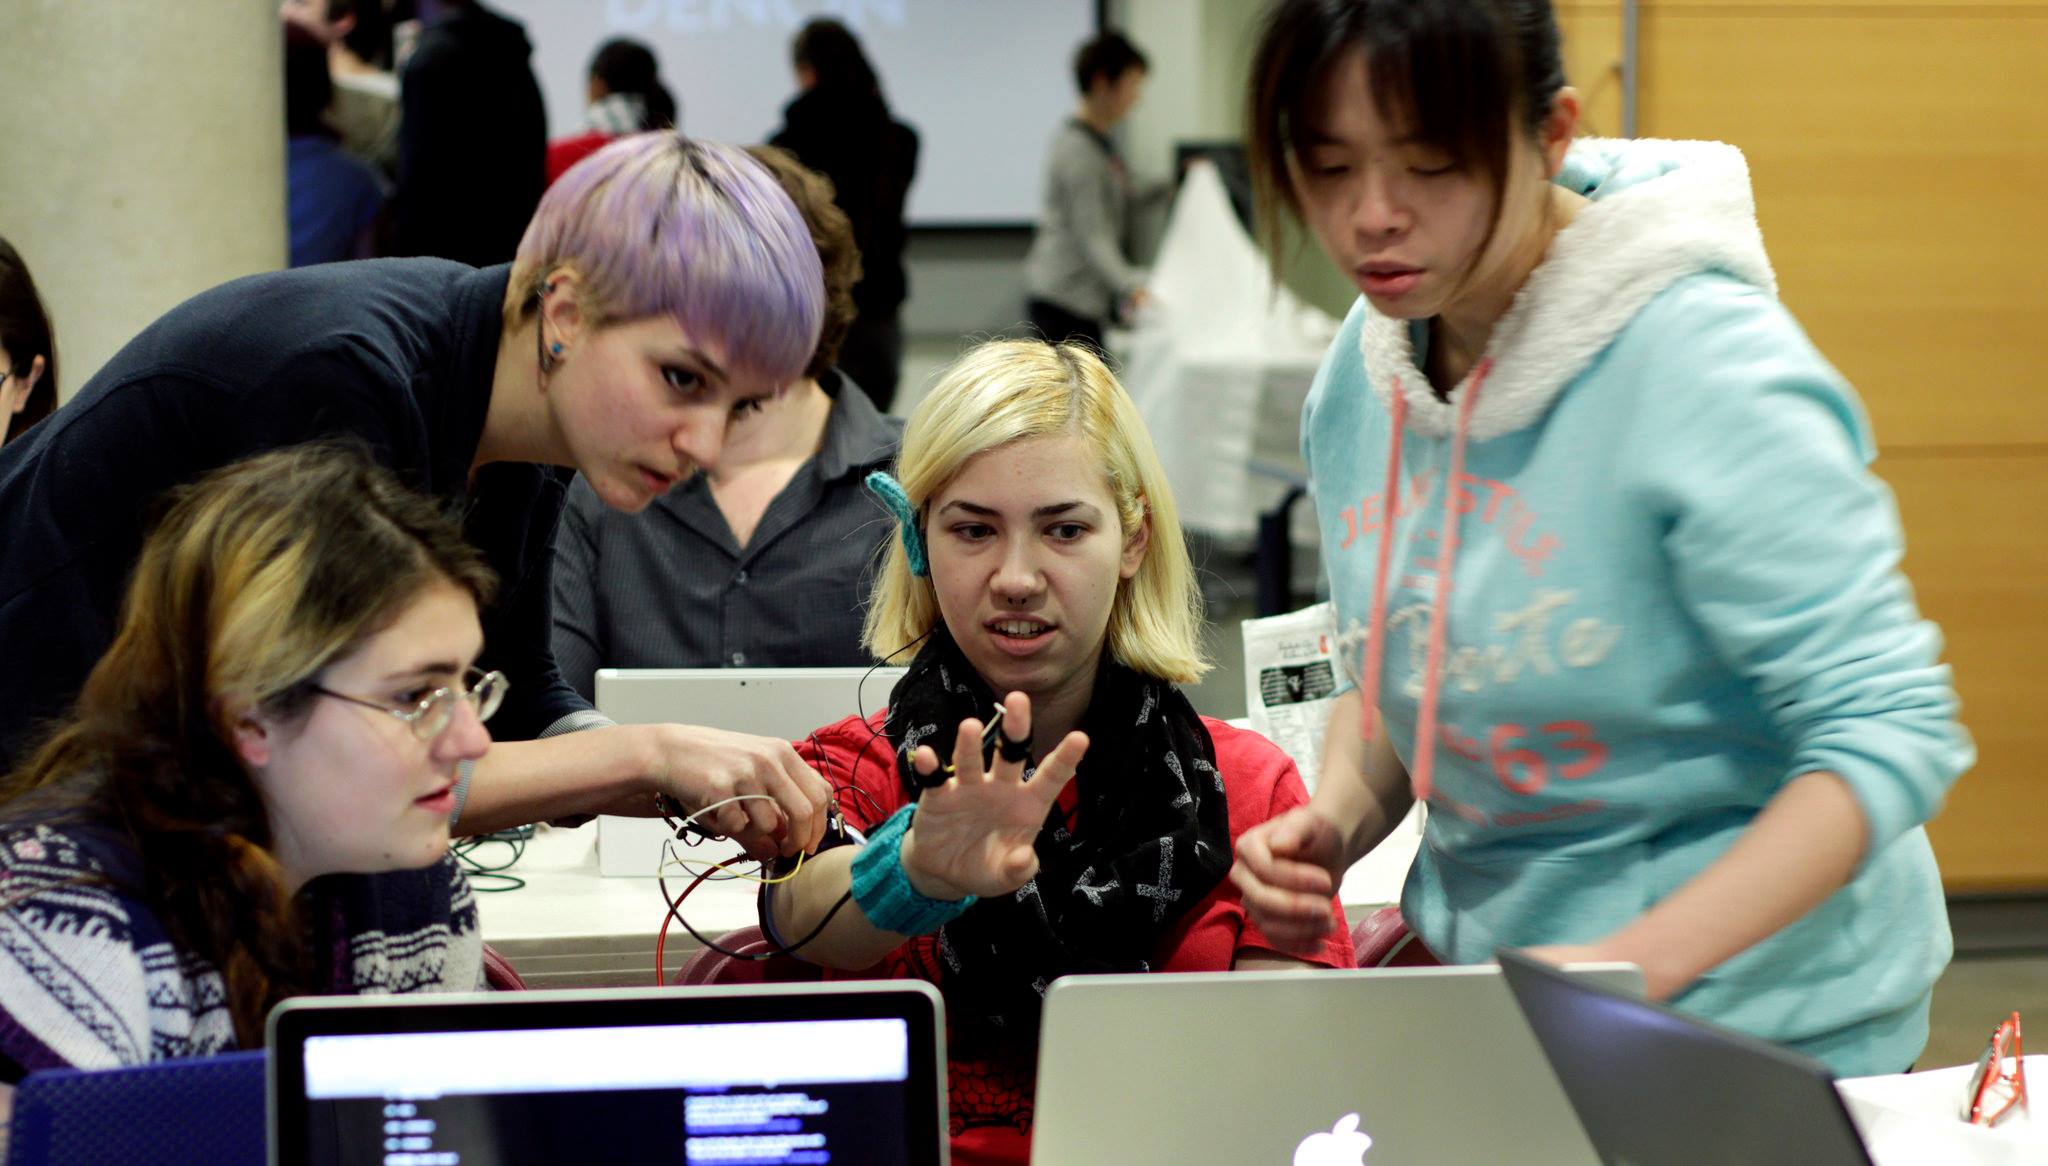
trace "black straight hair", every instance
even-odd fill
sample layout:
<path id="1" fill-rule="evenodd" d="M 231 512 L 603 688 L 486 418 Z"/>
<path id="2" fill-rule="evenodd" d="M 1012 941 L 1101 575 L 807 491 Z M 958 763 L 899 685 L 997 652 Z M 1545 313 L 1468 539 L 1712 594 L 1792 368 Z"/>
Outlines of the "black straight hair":
<path id="1" fill-rule="evenodd" d="M 1279 0 L 1268 11 L 1254 55 L 1247 103 L 1248 137 L 1262 233 L 1268 244 L 1276 277 L 1281 268 L 1279 219 L 1283 208 L 1298 219 L 1302 209 L 1291 166 L 1313 128 L 1313 101 L 1333 68 L 1354 50 L 1364 52 L 1376 112 L 1427 146 L 1445 152 L 1457 165 L 1475 168 L 1491 180 L 1497 203 L 1507 180 L 1512 132 L 1535 137 L 1565 82 L 1558 25 L 1550 0 Z"/>
<path id="2" fill-rule="evenodd" d="M 292 136 L 312 136 L 339 137 L 324 119 L 334 93 L 326 45 L 313 34 L 295 24 L 284 25 L 285 107 L 287 133 Z"/>
<path id="3" fill-rule="evenodd" d="M 383 0 L 328 0 L 327 17 L 330 24 L 352 16 L 355 22 L 342 39 L 347 48 L 364 62 L 380 70 L 389 71 L 392 63 L 393 49 L 392 19 L 385 9 Z"/>
<path id="4" fill-rule="evenodd" d="M 1113 85 L 1132 69 L 1149 70 L 1149 64 L 1144 54 L 1119 31 L 1106 30 L 1082 45 L 1076 52 L 1073 63 L 1074 78 L 1078 91 L 1085 96 L 1095 78 L 1102 77 Z"/>
<path id="5" fill-rule="evenodd" d="M 44 368 L 20 414 L 0 416 L 0 441 L 11 440 L 54 411 L 58 392 L 58 363 L 50 321 L 29 270 L 17 251 L 4 237 L 0 237 L 0 346 L 5 349 L 12 367 L 2 371 L 26 377 L 38 355 L 44 358 Z"/>
<path id="6" fill-rule="evenodd" d="M 645 113 L 641 131 L 671 129 L 677 125 L 678 106 L 671 92 L 660 80 L 657 59 L 652 49 L 641 42 L 627 38 L 614 38 L 603 43 L 595 52 L 589 66 L 589 75 L 602 82 L 609 92 L 637 96 L 642 100 Z"/>
<path id="7" fill-rule="evenodd" d="M 870 96 L 887 108 L 879 79 L 858 39 L 842 22 L 828 18 L 816 18 L 805 24 L 793 40 L 791 50 L 794 63 L 810 69 L 817 76 L 817 87 L 823 93 L 835 95 L 842 99 L 864 99 Z"/>

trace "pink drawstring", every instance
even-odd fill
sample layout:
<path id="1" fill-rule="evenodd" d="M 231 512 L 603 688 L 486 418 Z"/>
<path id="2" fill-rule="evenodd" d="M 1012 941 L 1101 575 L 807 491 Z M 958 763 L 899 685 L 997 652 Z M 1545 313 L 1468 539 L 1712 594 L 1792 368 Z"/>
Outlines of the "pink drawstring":
<path id="1" fill-rule="evenodd" d="M 1410 768 L 1411 786 L 1417 801 L 1427 802 L 1431 795 L 1438 702 L 1453 572 L 1459 541 L 1460 516 L 1457 503 L 1463 472 L 1470 417 L 1491 365 L 1490 359 L 1482 359 L 1474 369 L 1460 399 L 1448 476 L 1445 485 L 1444 525 L 1429 632 L 1428 650 L 1413 762 Z M 1384 520 L 1382 524 L 1361 688 L 1363 703 L 1363 741 L 1373 742 L 1382 662 L 1386 583 L 1397 508 L 1396 496 L 1406 405 L 1399 379 L 1393 381 L 1393 435 L 1390 445 Z"/>
<path id="2" fill-rule="evenodd" d="M 1361 689 L 1363 704 L 1363 741 L 1369 744 L 1376 738 L 1376 712 L 1384 655 L 1378 649 L 1384 629 L 1386 582 L 1398 508 L 1399 475 L 1407 408 L 1400 378 L 1392 380 L 1392 433 L 1382 505 L 1381 526 L 1370 606 L 1370 622 L 1367 641 L 1362 647 Z"/>

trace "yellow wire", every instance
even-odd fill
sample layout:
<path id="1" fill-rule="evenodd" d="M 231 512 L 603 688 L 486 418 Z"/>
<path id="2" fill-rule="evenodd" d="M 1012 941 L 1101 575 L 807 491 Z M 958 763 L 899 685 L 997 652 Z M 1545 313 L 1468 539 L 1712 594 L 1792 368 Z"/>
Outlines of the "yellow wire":
<path id="1" fill-rule="evenodd" d="M 675 853 L 672 844 L 666 846 L 664 859 L 659 872 L 665 875 L 673 866 L 693 875 L 700 873 L 696 868 L 701 866 L 706 872 L 718 870 L 720 864 L 703 860 L 687 859 Z M 800 872 L 807 852 L 799 852 L 796 863 L 787 874 L 771 878 L 725 871 L 722 877 L 715 877 L 708 881 L 724 881 L 730 879 L 753 882 L 764 885 L 774 885 L 788 881 Z"/>

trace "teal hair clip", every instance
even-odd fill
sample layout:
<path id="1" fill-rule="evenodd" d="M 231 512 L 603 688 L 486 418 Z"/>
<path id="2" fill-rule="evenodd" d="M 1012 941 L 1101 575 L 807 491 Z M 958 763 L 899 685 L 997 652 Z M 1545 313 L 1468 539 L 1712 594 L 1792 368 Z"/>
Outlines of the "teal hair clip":
<path id="1" fill-rule="evenodd" d="M 929 577 L 929 565 L 915 510 L 902 485 L 887 472 L 878 470 L 870 473 L 864 480 L 867 489 L 880 500 L 896 520 L 912 574 L 919 577 Z"/>

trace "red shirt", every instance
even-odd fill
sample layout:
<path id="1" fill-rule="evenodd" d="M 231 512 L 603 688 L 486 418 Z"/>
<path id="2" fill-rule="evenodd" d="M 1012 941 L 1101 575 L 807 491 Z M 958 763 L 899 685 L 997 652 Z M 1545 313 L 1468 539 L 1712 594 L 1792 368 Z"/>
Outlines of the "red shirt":
<path id="1" fill-rule="evenodd" d="M 1036 1047 L 1011 1050 L 1000 1056 L 963 1057 L 949 1037 L 949 1113 L 955 1166 L 1024 1166 L 1028 1158 Z M 795 744 L 800 755 L 840 791 L 837 803 L 850 824 L 865 833 L 909 801 L 896 772 L 893 749 L 881 729 L 887 710 L 865 721 L 853 716 L 826 727 Z M 1309 800 L 1293 761 L 1267 738 L 1204 716 L 1224 782 L 1233 842 L 1248 829 Z M 1228 971 L 1242 952 L 1276 952 L 1247 917 L 1235 886 L 1226 879 L 1184 917 L 1155 953 L 1151 966 L 1162 972 Z M 871 979 L 880 977 L 938 979 L 935 935 L 912 938 L 873 968 L 861 973 L 825 972 L 826 978 Z M 1335 969 L 1355 966 L 1349 932 L 1338 901 L 1331 901 L 1337 923 L 1312 963 Z M 1072 814 L 1079 798 L 1079 777 L 1061 793 L 1060 808 Z M 1087 823 L 1076 819 L 1074 829 L 1084 831 Z M 850 784 L 866 795 L 845 791 Z"/>
<path id="2" fill-rule="evenodd" d="M 550 187 L 567 170 L 614 140 L 616 136 L 594 131 L 548 143 L 545 159 L 545 184 Z"/>

